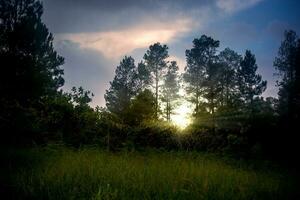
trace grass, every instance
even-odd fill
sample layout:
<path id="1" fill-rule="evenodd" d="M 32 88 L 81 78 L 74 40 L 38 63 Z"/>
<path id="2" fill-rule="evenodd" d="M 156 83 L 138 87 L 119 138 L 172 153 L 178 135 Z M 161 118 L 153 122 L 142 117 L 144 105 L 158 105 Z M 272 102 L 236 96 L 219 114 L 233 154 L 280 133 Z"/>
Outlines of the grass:
<path id="1" fill-rule="evenodd" d="M 47 147 L 41 148 L 14 150 L 7 152 L 3 155 L 7 165 L 1 169 L 2 179 L 6 195 L 12 199 L 131 199 L 240 199 L 294 199 L 299 197 L 297 177 L 292 175 L 286 171 L 272 168 L 272 165 L 261 165 L 260 169 L 241 162 L 233 161 L 209 154 L 190 152 L 160 152 L 156 151 L 111 153 L 91 148 L 86 148 L 79 150 L 74 150 L 64 147 Z"/>

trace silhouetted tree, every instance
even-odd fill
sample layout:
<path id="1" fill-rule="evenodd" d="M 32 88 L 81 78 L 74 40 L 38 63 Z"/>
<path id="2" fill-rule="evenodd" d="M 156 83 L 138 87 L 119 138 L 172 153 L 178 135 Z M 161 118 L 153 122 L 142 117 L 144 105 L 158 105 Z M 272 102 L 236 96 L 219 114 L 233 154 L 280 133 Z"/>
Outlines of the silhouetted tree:
<path id="1" fill-rule="evenodd" d="M 261 75 L 260 75 L 256 73 L 257 69 L 256 59 L 254 54 L 252 54 L 250 50 L 246 50 L 245 55 L 242 61 L 241 62 L 237 72 L 238 80 L 238 86 L 241 100 L 244 102 L 248 110 L 252 113 L 253 113 L 253 109 L 252 109 L 254 97 L 255 97 L 261 94 L 265 91 L 267 85 L 267 81 L 263 81 Z"/>
<path id="2" fill-rule="evenodd" d="M 85 91 L 81 86 L 79 88 L 73 87 L 72 87 L 71 91 L 73 92 L 69 94 L 71 98 L 73 103 L 79 106 L 88 106 L 88 102 L 89 104 L 92 100 L 92 97 L 95 95 L 89 91 Z"/>
<path id="3" fill-rule="evenodd" d="M 96 111 L 88 105 L 92 100 L 93 94 L 89 90 L 85 90 L 81 87 L 78 88 L 74 87 L 71 89 L 71 93 L 66 93 L 70 100 L 68 101 L 73 105 L 73 109 L 71 114 L 64 122 L 63 141 L 74 146 L 78 147 L 83 144 L 90 144 L 95 142 L 95 138 L 98 132 L 98 128 L 97 124 L 99 119 L 98 120 L 98 115 Z"/>
<path id="4" fill-rule="evenodd" d="M 158 100 L 159 94 L 159 89 L 160 87 L 159 82 L 161 79 L 164 71 L 167 67 L 167 63 L 166 59 L 169 57 L 168 52 L 168 47 L 165 45 L 161 45 L 160 43 L 156 43 L 152 45 L 151 44 L 144 57 L 145 63 L 150 76 L 154 83 L 155 93 L 155 107 L 156 109 L 155 116 L 156 120 L 158 118 L 159 108 L 159 104 Z"/>
<path id="5" fill-rule="evenodd" d="M 0 83 L 0 90 L 2 98 L 12 101 L 16 101 L 22 105 L 30 103 L 37 100 L 43 96 L 47 96 L 56 92 L 58 88 L 64 84 L 63 76 L 63 70 L 59 67 L 64 63 L 64 59 L 53 49 L 53 37 L 42 20 L 43 7 L 40 1 L 32 0 L 2 0 L 0 8 L 0 57 L 2 68 Z"/>
<path id="6" fill-rule="evenodd" d="M 211 116 L 214 117 L 216 109 L 217 109 L 219 100 L 220 98 L 220 92 L 222 91 L 220 79 L 221 71 L 221 65 L 214 60 L 215 61 L 212 60 L 206 65 L 205 70 L 205 77 L 203 83 L 203 97 L 208 101 L 207 103 L 209 112 L 213 115 Z"/>
<path id="7" fill-rule="evenodd" d="M 278 56 L 275 58 L 274 65 L 279 74 L 282 79 L 278 82 L 279 90 L 278 94 L 279 98 L 279 113 L 283 116 L 288 116 L 289 120 L 293 120 L 298 119 L 299 121 L 300 103 L 300 40 L 294 31 L 290 30 L 291 31 L 285 31 L 284 35 L 284 39 L 282 42 L 278 52 Z"/>
<path id="8" fill-rule="evenodd" d="M 232 110 L 236 106 L 238 97 L 238 93 L 237 88 L 236 86 L 238 81 L 237 78 L 237 70 L 239 67 L 242 59 L 243 58 L 234 51 L 228 48 L 225 49 L 219 53 L 218 58 L 221 65 L 220 74 L 221 89 L 220 102 L 221 109 L 224 111 Z"/>
<path id="9" fill-rule="evenodd" d="M 179 97 L 179 93 L 178 95 L 179 90 L 179 86 L 178 73 L 179 68 L 178 67 L 176 61 L 172 61 L 170 65 L 169 65 L 166 73 L 164 76 L 164 83 L 162 87 L 162 101 L 166 103 L 165 112 L 167 121 L 170 121 L 171 117 L 172 110 L 173 110 L 175 106 L 175 102 Z"/>
<path id="10" fill-rule="evenodd" d="M 155 98 L 153 94 L 149 89 L 146 89 L 142 91 L 132 100 L 131 106 L 128 112 L 127 113 L 127 120 L 129 120 L 131 125 L 138 125 L 144 121 L 155 119 Z"/>
<path id="11" fill-rule="evenodd" d="M 125 114 L 127 109 L 129 108 L 131 99 L 136 95 L 140 87 L 138 78 L 137 69 L 134 63 L 134 58 L 130 57 L 125 56 L 125 57 L 120 63 L 115 72 L 114 81 L 110 82 L 110 86 L 109 90 L 106 90 L 105 98 L 107 107 L 109 111 L 117 115 L 122 119 L 126 118 Z"/>
<path id="12" fill-rule="evenodd" d="M 151 77 L 151 72 L 150 70 L 142 60 L 139 64 L 138 62 L 138 79 L 140 83 L 140 87 L 141 89 L 145 89 L 149 87 L 153 82 L 152 78 Z"/>
<path id="13" fill-rule="evenodd" d="M 32 0 L 1 0 L 0 5 L 0 58 L 1 64 L 0 87 L 0 125 L 1 133 L 8 131 L 15 134 L 9 134 L 8 137 L 14 137 L 14 141 L 22 142 L 26 140 L 30 140 L 40 134 L 40 130 L 41 126 L 39 117 L 41 110 L 37 108 L 49 98 L 56 95 L 58 89 L 64 84 L 63 73 L 61 66 L 64 62 L 63 58 L 57 54 L 53 47 L 53 37 L 42 20 L 43 7 L 40 1 Z"/>
<path id="14" fill-rule="evenodd" d="M 214 68 L 212 65 L 215 59 L 216 55 L 216 48 L 219 47 L 219 42 L 203 34 L 199 39 L 193 39 L 193 48 L 189 50 L 186 50 L 186 54 L 187 66 L 185 67 L 185 71 L 183 76 L 184 80 L 187 84 L 186 91 L 191 97 L 190 101 L 195 104 L 195 113 L 197 116 L 200 112 L 201 104 L 201 98 L 203 94 L 205 81 L 209 68 Z M 207 83 L 206 84 L 208 87 Z"/>

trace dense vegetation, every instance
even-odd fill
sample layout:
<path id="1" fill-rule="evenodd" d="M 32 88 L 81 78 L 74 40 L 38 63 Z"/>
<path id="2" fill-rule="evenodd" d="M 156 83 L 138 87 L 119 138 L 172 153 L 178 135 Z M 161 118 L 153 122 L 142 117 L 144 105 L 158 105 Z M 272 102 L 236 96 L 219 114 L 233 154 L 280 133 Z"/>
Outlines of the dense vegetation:
<path id="1" fill-rule="evenodd" d="M 0 5 L 0 59 L 2 71 L 0 81 L 0 119 L 1 145 L 9 149 L 24 147 L 45 146 L 50 143 L 62 143 L 66 146 L 79 149 L 84 146 L 92 146 L 98 150 L 78 150 L 60 149 L 62 153 L 40 150 L 25 150 L 23 155 L 18 157 L 26 160 L 24 164 L 31 169 L 18 170 L 18 163 L 13 163 L 13 170 L 18 172 L 8 181 L 13 181 L 21 196 L 38 199 L 43 198 L 85 197 L 102 199 L 102 195 L 113 195 L 106 198 L 136 198 L 143 192 L 145 198 L 191 198 L 203 195 L 203 199 L 214 199 L 223 198 L 226 192 L 228 199 L 273 199 L 286 197 L 295 185 L 287 189 L 290 182 L 286 179 L 281 180 L 282 174 L 252 171 L 251 169 L 230 166 L 220 161 L 211 160 L 198 152 L 209 152 L 220 153 L 244 159 L 265 159 L 282 162 L 297 168 L 297 154 L 299 147 L 297 136 L 300 108 L 300 39 L 293 30 L 286 31 L 277 56 L 273 62 L 278 74 L 278 98 L 260 96 L 266 90 L 267 82 L 258 74 L 255 56 L 249 49 L 242 55 L 229 48 L 222 50 L 218 49 L 221 42 L 205 35 L 193 40 L 191 49 L 186 50 L 186 66 L 183 74 L 179 74 L 177 62 L 168 60 L 168 46 L 158 43 L 151 45 L 140 62 L 136 65 L 132 56 L 125 56 L 116 68 L 115 76 L 105 94 L 106 108 L 99 107 L 93 108 L 88 104 L 92 101 L 93 93 L 80 87 L 67 92 L 61 89 L 64 83 L 62 66 L 65 60 L 53 49 L 53 37 L 41 19 L 43 11 L 42 3 L 35 0 L 3 0 Z M 172 124 L 171 115 L 184 98 L 194 106 L 193 121 L 186 129 L 182 130 Z M 137 151 L 144 152 L 145 148 L 169 151 L 158 154 L 123 153 Z M 186 92 L 183 97 L 179 92 L 180 88 Z M 217 191 L 216 187 L 223 187 L 223 191 Z M 128 169 L 123 174 L 119 168 Z M 241 192 L 242 197 L 236 195 L 237 190 Z M 74 174 L 80 171 L 76 180 Z M 116 153 L 104 153 L 104 150 Z M 148 185 L 141 185 L 147 180 Z M 188 174 L 181 176 L 182 171 Z M 3 166 L 4 171 L 9 164 Z"/>

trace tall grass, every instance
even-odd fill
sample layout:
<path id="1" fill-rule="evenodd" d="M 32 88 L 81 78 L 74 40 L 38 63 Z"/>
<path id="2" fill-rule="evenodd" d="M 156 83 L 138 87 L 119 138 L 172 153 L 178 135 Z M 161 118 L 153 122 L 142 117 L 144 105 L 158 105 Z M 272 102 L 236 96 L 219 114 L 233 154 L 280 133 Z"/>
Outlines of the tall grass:
<path id="1" fill-rule="evenodd" d="M 296 178 L 291 176 L 286 173 L 273 170 L 251 168 L 246 165 L 233 164 L 213 155 L 205 154 L 181 152 L 155 152 L 151 151 L 141 152 L 127 152 L 111 153 L 89 148 L 78 150 L 74 150 L 67 148 L 52 148 L 48 147 L 25 150 L 11 153 L 9 161 L 9 180 L 14 192 L 10 194 L 11 198 L 22 199 L 135 199 L 240 199 L 294 199 L 297 192 Z"/>

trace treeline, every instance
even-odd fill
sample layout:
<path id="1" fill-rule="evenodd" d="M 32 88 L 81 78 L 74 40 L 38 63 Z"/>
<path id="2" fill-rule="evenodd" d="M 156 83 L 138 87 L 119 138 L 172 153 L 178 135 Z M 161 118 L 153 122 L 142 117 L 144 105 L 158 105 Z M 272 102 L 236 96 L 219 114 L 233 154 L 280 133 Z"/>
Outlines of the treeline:
<path id="1" fill-rule="evenodd" d="M 193 45 L 191 49 L 186 50 L 186 66 L 184 72 L 180 75 L 177 63 L 169 60 L 168 46 L 158 43 L 151 45 L 140 62 L 136 65 L 133 57 L 125 56 L 117 67 L 114 78 L 105 94 L 106 108 L 92 108 L 88 105 L 92 100 L 93 95 L 90 91 L 74 87 L 69 93 L 60 90 L 64 83 L 62 66 L 65 60 L 53 49 L 53 37 L 41 19 L 43 8 L 41 2 L 34 0 L 23 0 L 17 1 L 7 0 L 0 3 L 0 60 L 2 68 L 0 83 L 0 116 L 1 140 L 3 144 L 44 144 L 50 142 L 60 142 L 77 147 L 84 145 L 95 145 L 110 150 L 125 149 L 136 149 L 150 147 L 169 149 L 225 151 L 250 155 L 272 155 L 276 157 L 292 155 L 297 152 L 296 131 L 298 127 L 300 101 L 299 66 L 300 40 L 294 31 L 286 31 L 274 64 L 279 76 L 278 85 L 279 89 L 278 98 L 266 98 L 260 97 L 268 85 L 258 73 L 255 55 L 248 49 L 243 56 L 228 48 L 219 51 L 220 42 L 205 35 L 193 40 Z M 184 134 L 178 134 L 179 130 L 170 122 L 175 109 L 184 99 L 190 101 L 194 108 L 192 124 L 184 130 Z M 180 95 L 179 89 L 186 91 L 184 96 Z"/>
<path id="2" fill-rule="evenodd" d="M 152 107 L 148 112 L 146 119 L 165 119 L 170 122 L 170 117 L 173 111 L 184 98 L 191 102 L 194 108 L 194 119 L 212 118 L 213 121 L 216 116 L 239 115 L 252 115 L 257 112 L 262 111 L 259 106 L 274 108 L 274 99 L 270 97 L 265 100 L 259 96 L 265 91 L 267 84 L 257 72 L 257 66 L 255 56 L 248 49 L 243 56 L 228 48 L 217 54 L 219 42 L 203 34 L 199 39 L 194 39 L 192 49 L 186 50 L 186 55 L 187 65 L 183 74 L 179 75 L 178 68 L 176 61 L 167 61 L 168 57 L 168 47 L 159 43 L 151 45 L 144 56 L 144 59 L 135 66 L 133 57 L 125 57 L 117 67 L 115 77 L 105 95 L 108 110 L 119 117 L 125 123 L 140 123 L 145 117 L 139 116 L 134 120 L 127 117 L 136 112 L 135 104 L 138 100 L 140 95 L 148 96 L 148 101 L 144 99 L 139 103 L 144 103 L 139 112 L 146 112 L 143 108 Z M 185 96 L 180 96 L 179 91 L 182 84 L 185 92 Z M 212 126 L 216 126 L 214 121 Z"/>

